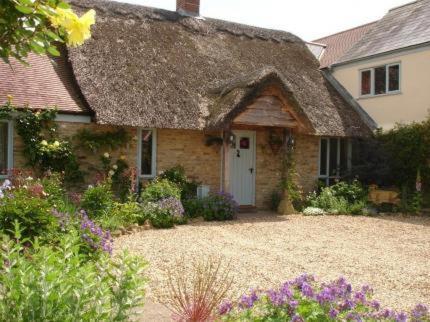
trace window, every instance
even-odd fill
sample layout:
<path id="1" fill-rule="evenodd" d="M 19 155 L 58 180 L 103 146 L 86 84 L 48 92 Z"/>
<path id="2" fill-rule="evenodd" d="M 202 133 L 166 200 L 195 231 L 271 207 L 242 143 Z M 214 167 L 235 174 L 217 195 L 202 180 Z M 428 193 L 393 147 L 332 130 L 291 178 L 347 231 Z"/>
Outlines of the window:
<path id="1" fill-rule="evenodd" d="M 321 138 L 320 143 L 319 177 L 326 185 L 332 184 L 337 180 L 345 176 L 351 168 L 351 156 L 352 152 L 351 143 L 348 139 L 334 138 Z"/>
<path id="2" fill-rule="evenodd" d="M 8 169 L 12 168 L 12 159 L 13 149 L 12 147 L 13 143 L 12 122 L 0 121 L 0 177 L 6 177 Z"/>
<path id="3" fill-rule="evenodd" d="M 139 135 L 139 145 L 138 154 L 139 168 L 140 166 L 139 172 L 141 176 L 150 178 L 155 177 L 156 173 L 156 131 L 152 129 L 141 129 Z"/>
<path id="4" fill-rule="evenodd" d="M 375 95 L 380 95 L 390 93 L 398 92 L 400 89 L 400 64 L 392 64 L 381 66 L 369 69 L 363 70 L 360 73 L 361 80 L 360 81 L 360 96 Z"/>

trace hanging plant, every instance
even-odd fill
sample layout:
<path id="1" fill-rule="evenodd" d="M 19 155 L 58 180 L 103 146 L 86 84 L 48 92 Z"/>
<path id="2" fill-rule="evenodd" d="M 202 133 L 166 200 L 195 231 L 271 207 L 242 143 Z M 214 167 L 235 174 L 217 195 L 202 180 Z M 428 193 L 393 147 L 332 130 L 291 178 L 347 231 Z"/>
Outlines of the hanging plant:
<path id="1" fill-rule="evenodd" d="M 284 144 L 284 139 L 282 135 L 280 135 L 274 131 L 272 130 L 270 131 L 269 132 L 268 143 L 271 149 L 273 154 L 278 154 L 278 153 Z"/>
<path id="2" fill-rule="evenodd" d="M 208 146 L 218 145 L 219 146 L 223 145 L 223 139 L 224 138 L 215 136 L 207 135 L 206 134 L 206 138 L 205 145 Z"/>

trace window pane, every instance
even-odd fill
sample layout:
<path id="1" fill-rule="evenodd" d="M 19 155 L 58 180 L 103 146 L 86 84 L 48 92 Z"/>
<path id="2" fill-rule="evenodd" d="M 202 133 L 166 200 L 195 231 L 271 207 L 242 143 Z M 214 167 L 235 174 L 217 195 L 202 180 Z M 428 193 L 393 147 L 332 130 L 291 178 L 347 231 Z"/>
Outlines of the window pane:
<path id="1" fill-rule="evenodd" d="M 0 122 L 0 174 L 4 174 L 7 169 L 7 163 L 8 159 L 7 155 L 8 149 L 8 124 L 4 122 Z"/>
<path id="2" fill-rule="evenodd" d="M 336 176 L 337 174 L 337 166 L 338 146 L 338 139 L 334 138 L 330 139 L 330 150 L 329 169 L 329 175 L 332 176 Z"/>
<path id="3" fill-rule="evenodd" d="M 340 142 L 340 175 L 343 176 L 347 174 L 348 172 L 348 142 L 346 139 L 342 139 Z"/>
<path id="4" fill-rule="evenodd" d="M 382 94 L 386 93 L 386 67 L 384 66 L 380 67 L 375 68 L 374 72 L 375 74 L 375 95 Z"/>
<path id="5" fill-rule="evenodd" d="M 392 65 L 394 66 L 389 66 L 389 91 L 395 91 L 399 90 L 399 65 Z"/>
<path id="6" fill-rule="evenodd" d="M 321 143 L 320 160 L 320 175 L 325 176 L 323 175 L 327 175 L 327 140 L 325 139 L 321 139 Z"/>
<path id="7" fill-rule="evenodd" d="M 371 94 L 371 71 L 369 70 L 365 71 L 364 70 L 361 74 L 361 95 L 367 95 Z"/>
<path id="8" fill-rule="evenodd" d="M 152 150 L 153 139 L 152 141 L 153 134 L 152 131 L 148 130 L 142 130 L 142 144 L 141 151 L 142 149 L 141 162 L 141 169 L 142 175 L 152 175 L 152 157 L 153 159 Z"/>

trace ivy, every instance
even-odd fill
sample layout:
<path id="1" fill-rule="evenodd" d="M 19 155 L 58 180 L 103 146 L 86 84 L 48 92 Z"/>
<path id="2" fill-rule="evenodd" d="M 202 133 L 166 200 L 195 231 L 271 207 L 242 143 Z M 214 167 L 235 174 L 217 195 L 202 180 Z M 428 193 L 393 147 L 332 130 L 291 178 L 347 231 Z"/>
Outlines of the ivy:
<path id="1" fill-rule="evenodd" d="M 101 149 L 109 149 L 113 150 L 125 145 L 129 142 L 130 136 L 125 129 L 121 128 L 114 131 L 98 133 L 93 133 L 87 129 L 83 129 L 78 132 L 74 137 L 79 140 L 80 146 L 84 148 L 93 152 L 96 152 Z"/>
<path id="2" fill-rule="evenodd" d="M 57 127 L 54 121 L 58 111 L 54 108 L 49 108 L 35 112 L 27 108 L 18 110 L 12 105 L 11 100 L 9 100 L 0 110 L 0 119 L 15 119 L 15 127 L 24 144 L 23 152 L 29 166 L 42 172 L 51 171 L 64 173 L 64 178 L 66 183 L 71 184 L 82 181 L 83 175 L 79 168 L 79 164 L 69 141 L 60 138 L 57 132 Z"/>

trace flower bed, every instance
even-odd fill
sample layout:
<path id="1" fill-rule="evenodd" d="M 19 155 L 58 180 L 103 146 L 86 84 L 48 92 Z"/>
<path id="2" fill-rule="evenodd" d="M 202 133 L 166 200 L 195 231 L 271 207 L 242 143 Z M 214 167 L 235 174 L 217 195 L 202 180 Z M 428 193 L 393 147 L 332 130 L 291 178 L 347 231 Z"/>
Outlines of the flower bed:
<path id="1" fill-rule="evenodd" d="M 352 286 L 342 277 L 330 283 L 318 283 L 312 275 L 304 274 L 293 280 L 286 282 L 276 289 L 262 290 L 253 290 L 249 294 L 245 294 L 236 302 L 225 301 L 220 305 L 218 313 L 223 321 L 349 321 L 396 321 L 400 322 L 413 321 L 430 321 L 430 314 L 427 306 L 419 304 L 408 314 L 404 312 L 399 312 L 386 308 L 382 308 L 378 301 L 372 299 L 372 289 L 366 285 L 357 290 L 353 290 Z"/>

